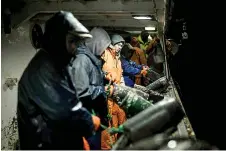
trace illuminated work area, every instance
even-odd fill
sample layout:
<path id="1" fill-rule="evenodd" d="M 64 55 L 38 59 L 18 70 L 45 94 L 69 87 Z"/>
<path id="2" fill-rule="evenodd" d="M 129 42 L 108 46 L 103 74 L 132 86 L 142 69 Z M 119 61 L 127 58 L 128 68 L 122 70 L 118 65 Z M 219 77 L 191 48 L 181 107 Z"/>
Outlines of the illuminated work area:
<path id="1" fill-rule="evenodd" d="M 217 149 L 216 144 L 196 133 L 185 105 L 187 95 L 179 88 L 183 87 L 181 83 L 183 64 L 179 62 L 185 52 L 189 36 L 187 18 L 182 16 L 178 19 L 177 14 L 180 13 L 178 7 L 186 7 L 175 0 L 70 0 L 39 0 L 35 1 L 21 0 L 4 0 L 2 4 L 2 94 L 2 144 L 1 148 L 5 150 L 43 149 L 90 150 L 153 150 L 178 149 L 182 150 L 195 149 Z"/>

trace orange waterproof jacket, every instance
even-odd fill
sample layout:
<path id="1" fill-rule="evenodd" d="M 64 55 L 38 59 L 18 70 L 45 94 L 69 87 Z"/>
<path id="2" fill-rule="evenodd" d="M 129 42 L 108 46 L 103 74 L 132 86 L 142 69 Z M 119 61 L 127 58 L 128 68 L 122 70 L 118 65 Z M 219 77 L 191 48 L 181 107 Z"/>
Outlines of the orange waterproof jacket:
<path id="1" fill-rule="evenodd" d="M 136 64 L 140 65 L 144 64 L 142 65 L 147 65 L 147 60 L 145 56 L 144 51 L 137 47 L 133 47 L 135 50 L 133 56 L 131 58 L 132 61 L 136 62 Z M 140 85 L 142 84 L 142 75 L 140 74 L 138 75 L 136 75 L 135 84 Z"/>
<path id="2" fill-rule="evenodd" d="M 103 54 L 102 58 L 105 62 L 102 69 L 106 72 L 116 72 L 118 81 L 121 81 L 117 84 L 124 84 L 123 76 L 122 75 L 123 70 L 122 69 L 121 62 L 111 50 L 106 50 L 104 56 Z M 112 116 L 111 121 L 109 121 L 109 128 L 114 127 L 118 128 L 117 127 L 122 124 L 126 121 L 126 116 L 124 111 L 110 98 L 108 98 L 108 104 L 109 114 Z M 103 130 L 101 136 L 101 149 L 105 150 L 109 150 L 111 149 L 111 145 L 116 142 L 117 138 L 117 134 L 110 136 L 107 130 Z"/>
<path id="3" fill-rule="evenodd" d="M 117 81 L 121 81 L 120 82 L 116 84 L 124 84 L 124 82 L 122 74 L 123 70 L 122 69 L 121 62 L 117 57 L 112 50 L 106 50 L 104 56 L 103 54 L 102 58 L 105 62 L 103 66 L 102 70 L 106 72 L 115 72 L 117 75 Z"/>

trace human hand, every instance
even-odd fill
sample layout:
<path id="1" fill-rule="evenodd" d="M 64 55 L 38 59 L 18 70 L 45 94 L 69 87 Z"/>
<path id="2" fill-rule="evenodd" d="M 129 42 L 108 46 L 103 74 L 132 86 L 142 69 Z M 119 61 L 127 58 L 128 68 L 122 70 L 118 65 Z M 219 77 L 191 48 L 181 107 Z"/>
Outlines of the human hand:
<path id="1" fill-rule="evenodd" d="M 143 66 L 143 70 L 148 70 L 150 68 L 147 66 Z"/>
<path id="2" fill-rule="evenodd" d="M 106 92 L 110 91 L 109 94 L 109 96 L 112 96 L 113 94 L 114 86 L 112 85 L 111 84 L 109 89 L 109 86 L 105 86 L 105 90 Z"/>
<path id="3" fill-rule="evenodd" d="M 145 69 L 141 70 L 141 74 L 144 76 L 146 76 L 147 72 L 147 70 L 143 70 Z"/>
<path id="4" fill-rule="evenodd" d="M 106 76 L 104 77 L 109 81 L 116 82 L 117 80 L 117 74 L 114 72 L 108 72 Z"/>

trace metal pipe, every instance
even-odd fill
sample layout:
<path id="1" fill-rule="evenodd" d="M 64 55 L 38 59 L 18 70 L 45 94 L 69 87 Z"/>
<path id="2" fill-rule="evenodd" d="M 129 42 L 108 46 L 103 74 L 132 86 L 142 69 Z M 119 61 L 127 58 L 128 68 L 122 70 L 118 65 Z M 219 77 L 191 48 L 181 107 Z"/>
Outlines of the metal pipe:
<path id="1" fill-rule="evenodd" d="M 168 27 L 168 21 L 170 8 L 171 6 L 170 7 L 171 1 L 172 0 L 165 0 L 165 7 L 164 18 L 165 16 L 164 21 L 165 19 L 163 27 L 163 31 L 165 34 Z"/>
<path id="2" fill-rule="evenodd" d="M 165 75 L 167 80 L 170 81 L 169 71 L 168 66 L 167 55 L 166 51 L 166 47 L 165 34 L 167 29 L 168 23 L 168 18 L 167 20 L 168 16 L 169 8 L 170 0 L 165 0 L 165 7 L 164 18 L 165 22 L 164 20 L 163 30 L 163 34 L 162 39 L 163 45 L 162 43 L 163 49 L 165 62 L 164 63 Z"/>
<path id="3" fill-rule="evenodd" d="M 165 36 L 163 33 L 162 42 L 163 40 L 163 45 L 164 59 L 165 59 L 164 63 L 165 69 L 164 67 L 165 71 L 165 74 L 167 81 L 170 81 L 169 71 L 168 66 L 167 56 L 166 51 L 166 47 Z"/>

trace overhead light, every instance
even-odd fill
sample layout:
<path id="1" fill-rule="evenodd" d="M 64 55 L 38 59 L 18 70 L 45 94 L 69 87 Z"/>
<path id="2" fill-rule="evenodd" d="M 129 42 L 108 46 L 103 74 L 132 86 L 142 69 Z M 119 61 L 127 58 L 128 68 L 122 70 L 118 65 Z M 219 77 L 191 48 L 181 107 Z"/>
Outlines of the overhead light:
<path id="1" fill-rule="evenodd" d="M 155 27 L 145 27 L 145 30 L 151 30 L 151 31 L 155 30 Z"/>
<path id="2" fill-rule="evenodd" d="M 149 16 L 148 16 L 133 16 L 134 19 L 143 20 L 149 20 L 153 18 Z"/>

